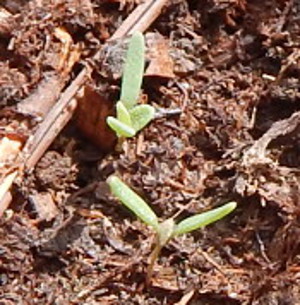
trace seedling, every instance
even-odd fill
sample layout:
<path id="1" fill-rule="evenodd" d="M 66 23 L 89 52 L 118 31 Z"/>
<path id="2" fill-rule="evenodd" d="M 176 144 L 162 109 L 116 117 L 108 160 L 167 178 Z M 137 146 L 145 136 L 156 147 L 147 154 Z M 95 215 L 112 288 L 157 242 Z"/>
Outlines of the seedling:
<path id="1" fill-rule="evenodd" d="M 116 176 L 110 176 L 107 180 L 107 182 L 110 187 L 112 193 L 116 197 L 142 221 L 153 228 L 156 233 L 156 245 L 150 257 L 150 262 L 148 268 L 147 277 L 148 281 L 151 277 L 154 264 L 161 250 L 168 242 L 172 238 L 183 234 L 188 233 L 213 223 L 231 213 L 237 206 L 236 202 L 231 202 L 209 211 L 186 218 L 177 224 L 174 221 L 173 217 L 163 221 L 164 222 L 159 222 L 158 218 L 154 212 L 147 203 Z"/>
<path id="2" fill-rule="evenodd" d="M 124 68 L 122 79 L 121 92 L 120 101 L 117 102 L 116 107 L 117 118 L 110 116 L 107 119 L 107 123 L 113 131 L 114 130 L 119 138 L 128 137 L 132 137 L 149 123 L 154 117 L 154 108 L 149 105 L 136 105 L 138 100 L 142 82 L 144 70 L 144 52 L 145 54 L 144 38 L 141 33 L 138 32 L 133 34 L 129 42 Z"/>

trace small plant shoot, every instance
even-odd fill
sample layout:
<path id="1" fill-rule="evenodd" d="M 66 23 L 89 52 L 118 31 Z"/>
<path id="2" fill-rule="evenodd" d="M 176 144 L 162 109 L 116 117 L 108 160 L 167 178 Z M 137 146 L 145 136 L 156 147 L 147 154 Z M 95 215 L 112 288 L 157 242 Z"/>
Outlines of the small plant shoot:
<path id="1" fill-rule="evenodd" d="M 155 230 L 156 234 L 156 245 L 150 257 L 150 261 L 147 276 L 148 280 L 151 278 L 153 267 L 162 247 L 166 245 L 171 238 L 183 234 L 191 232 L 200 228 L 204 227 L 221 219 L 233 211 L 237 206 L 236 202 L 230 202 L 222 206 L 206 212 L 189 217 L 176 224 L 175 223 L 172 217 L 160 223 L 157 216 L 147 203 L 116 176 L 110 176 L 107 180 L 107 182 L 113 195 L 116 197 L 141 220 Z"/>
<path id="2" fill-rule="evenodd" d="M 145 59 L 144 61 L 145 46 L 143 34 L 138 32 L 133 34 L 129 42 L 122 78 L 120 102 L 119 100 L 116 105 L 117 118 L 110 116 L 107 119 L 107 123 L 111 129 L 115 131 L 117 137 L 122 138 L 133 137 L 139 131 L 145 127 L 154 117 L 155 109 L 149 105 L 136 105 L 138 100 L 143 78 Z"/>

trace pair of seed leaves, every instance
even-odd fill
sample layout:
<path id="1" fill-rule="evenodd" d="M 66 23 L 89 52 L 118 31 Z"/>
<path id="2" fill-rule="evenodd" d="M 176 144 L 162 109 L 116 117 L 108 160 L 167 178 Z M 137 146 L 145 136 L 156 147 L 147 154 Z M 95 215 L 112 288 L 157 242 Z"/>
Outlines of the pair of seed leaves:
<path id="1" fill-rule="evenodd" d="M 160 223 L 157 216 L 147 203 L 116 176 L 110 176 L 107 180 L 107 182 L 113 195 L 116 197 L 142 221 L 153 228 L 157 234 L 157 238 L 158 248 L 161 248 L 173 237 L 190 232 L 215 222 L 232 212 L 237 206 L 236 202 L 230 202 L 212 210 L 186 218 L 177 224 L 175 224 L 174 219 L 170 218 Z"/>
<path id="2" fill-rule="evenodd" d="M 110 116 L 107 119 L 107 123 L 111 129 L 115 131 L 118 137 L 132 137 L 140 130 L 148 124 L 154 117 L 155 109 L 149 105 L 136 105 L 138 100 L 142 82 L 145 62 L 144 58 L 145 50 L 145 44 L 143 35 L 137 31 L 132 36 L 129 42 L 126 57 L 122 79 L 120 101 L 117 102 L 116 107 L 117 118 Z"/>

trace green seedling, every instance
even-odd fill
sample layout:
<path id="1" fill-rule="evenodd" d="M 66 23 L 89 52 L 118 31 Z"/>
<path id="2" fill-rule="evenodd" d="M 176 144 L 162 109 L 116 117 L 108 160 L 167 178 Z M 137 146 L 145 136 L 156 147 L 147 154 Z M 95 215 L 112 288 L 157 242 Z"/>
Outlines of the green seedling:
<path id="1" fill-rule="evenodd" d="M 154 264 L 161 250 L 168 242 L 172 238 L 199 229 L 217 221 L 224 217 L 233 211 L 237 206 L 236 202 L 231 202 L 212 210 L 189 217 L 176 224 L 172 217 L 162 222 L 159 222 L 158 218 L 154 212 L 147 203 L 116 176 L 110 176 L 107 180 L 107 182 L 113 195 L 116 197 L 142 221 L 153 228 L 156 233 L 156 245 L 150 257 L 147 275 L 148 281 L 151 277 Z"/>
<path id="2" fill-rule="evenodd" d="M 149 105 L 136 105 L 137 103 L 142 83 L 144 68 L 144 59 L 145 47 L 144 38 L 141 33 L 138 32 L 133 34 L 129 42 L 124 68 L 122 79 L 120 101 L 117 102 L 116 106 L 117 118 L 110 116 L 107 119 L 107 123 L 119 138 L 133 137 L 136 133 L 145 127 L 154 117 L 155 109 Z"/>

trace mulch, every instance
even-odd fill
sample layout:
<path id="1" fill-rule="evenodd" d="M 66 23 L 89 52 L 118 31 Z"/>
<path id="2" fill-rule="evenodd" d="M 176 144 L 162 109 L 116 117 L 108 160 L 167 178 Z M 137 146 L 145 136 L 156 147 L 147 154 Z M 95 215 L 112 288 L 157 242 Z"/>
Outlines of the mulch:
<path id="1" fill-rule="evenodd" d="M 115 148 L 116 138 L 104 123 L 107 115 L 112 113 L 120 92 L 120 80 L 127 36 L 111 40 L 127 17 L 145 1 L 133 0 L 31 0 L 11 0 L 0 3 L 6 15 L 0 18 L 0 137 L 20 142 L 25 149 L 51 110 L 71 88 L 74 92 L 70 99 L 74 106 L 58 113 L 70 113 L 41 154 L 27 167 L 28 154 L 9 161 L 1 157 L 1 181 L 16 168 L 22 173 L 16 177 L 10 192 L 11 199 L 0 220 L 0 304 L 92 304 L 263 305 L 300 305 L 300 226 L 299 219 L 300 137 L 300 84 L 300 3 L 295 0 L 181 0 L 167 1 L 155 19 L 144 32 L 147 45 L 146 66 L 141 101 L 156 107 L 156 118 L 134 138 L 125 141 L 121 150 Z M 153 232 L 136 218 L 110 194 L 105 181 L 110 174 L 116 174 L 149 203 L 160 219 L 166 219 L 181 211 L 178 220 L 234 200 L 239 205 L 232 214 L 208 227 L 177 237 L 164 247 L 155 266 L 151 284 L 146 283 L 147 266 L 153 243 Z M 83 70 L 86 75 L 80 86 L 75 81 Z"/>

